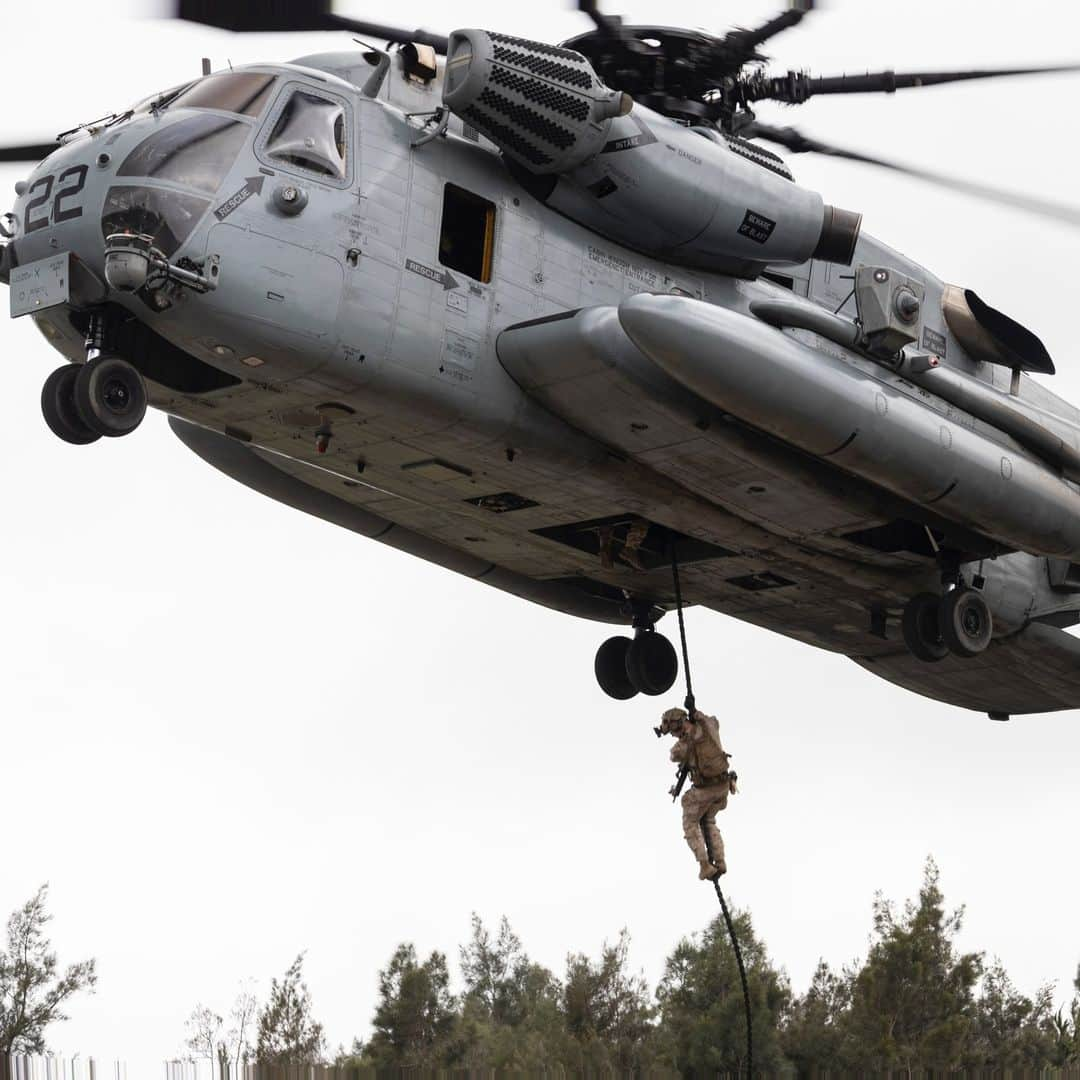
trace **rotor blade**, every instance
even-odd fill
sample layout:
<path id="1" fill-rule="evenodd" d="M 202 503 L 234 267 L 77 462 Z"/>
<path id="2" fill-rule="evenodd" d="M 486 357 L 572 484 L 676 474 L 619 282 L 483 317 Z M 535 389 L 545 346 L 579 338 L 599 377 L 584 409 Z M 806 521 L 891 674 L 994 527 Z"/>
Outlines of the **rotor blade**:
<path id="1" fill-rule="evenodd" d="M 27 144 L 12 146 L 0 146 L 0 163 L 11 162 L 22 162 L 35 163 L 39 162 L 53 152 L 57 147 L 57 143 L 54 139 L 51 143 Z"/>
<path id="2" fill-rule="evenodd" d="M 739 132 L 742 137 L 759 139 L 779 145 L 794 153 L 815 153 L 880 167 L 921 180 L 943 186 L 952 190 L 1039 215 L 1080 228 L 1080 208 L 1058 203 L 1000 189 L 996 187 L 902 164 L 834 146 L 805 135 L 791 127 L 777 128 L 755 121 Z"/>
<path id="3" fill-rule="evenodd" d="M 617 15 L 607 15 L 600 11 L 597 0 L 578 0 L 578 9 L 592 19 L 600 35 L 610 43 L 623 45 L 625 47 L 631 47 L 622 29 L 623 22 L 621 17 Z"/>
<path id="4" fill-rule="evenodd" d="M 345 31 L 398 43 L 413 42 L 432 46 L 438 53 L 445 54 L 448 37 L 421 30 L 406 30 L 396 27 L 350 19 L 332 14 L 330 0 L 263 0 L 259 3 L 252 3 L 248 0 L 176 0 L 174 11 L 177 18 L 237 32 L 294 31 Z"/>
<path id="5" fill-rule="evenodd" d="M 815 0 L 791 0 L 789 9 L 770 20 L 756 30 L 736 29 L 725 35 L 721 42 L 722 46 L 738 54 L 744 55 L 748 60 L 753 58 L 758 47 L 777 34 L 798 24 L 809 11 L 813 9 Z"/>
<path id="6" fill-rule="evenodd" d="M 946 72 L 900 73 L 889 71 L 859 75 L 845 75 L 826 77 L 815 77 L 792 71 L 781 77 L 753 76 L 744 83 L 745 101 L 776 100 L 793 104 L 801 103 L 815 95 L 875 92 L 892 93 L 896 90 L 991 78 L 1080 72 L 1080 64 L 1071 64 L 1024 68 L 992 69 Z"/>

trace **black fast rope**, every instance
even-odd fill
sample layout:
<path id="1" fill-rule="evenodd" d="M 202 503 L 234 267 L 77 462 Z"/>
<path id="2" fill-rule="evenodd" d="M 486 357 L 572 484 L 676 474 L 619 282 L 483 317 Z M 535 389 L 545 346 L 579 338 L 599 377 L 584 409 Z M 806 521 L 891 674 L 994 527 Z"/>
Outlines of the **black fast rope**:
<path id="1" fill-rule="evenodd" d="M 688 717 L 692 722 L 695 708 L 695 701 L 693 693 L 684 618 L 679 566 L 677 556 L 677 546 L 674 539 L 671 543 L 671 561 L 678 622 L 686 687 L 685 707 Z"/>
<path id="2" fill-rule="evenodd" d="M 735 928 L 719 883 L 718 873 L 713 882 L 735 956 L 741 983 L 744 1004 L 746 1028 L 747 1076 L 753 1078 L 753 1048 L 751 1004 L 745 967 Z M 693 722 L 695 707 L 683 610 L 683 604 L 676 542 L 671 540 L 671 564 L 686 687 L 685 706 L 689 720 Z M 712 849 L 704 817 L 698 823 L 710 862 L 714 862 Z"/>
<path id="3" fill-rule="evenodd" d="M 740 977 L 743 996 L 746 1025 L 747 1059 L 747 1076 L 753 1078 L 753 1049 L 751 1004 L 745 967 L 735 928 L 719 883 L 719 874 L 713 881 L 735 956 Z M 707 831 L 704 829 L 704 817 L 700 825 L 708 854 L 711 862 L 713 855 Z"/>

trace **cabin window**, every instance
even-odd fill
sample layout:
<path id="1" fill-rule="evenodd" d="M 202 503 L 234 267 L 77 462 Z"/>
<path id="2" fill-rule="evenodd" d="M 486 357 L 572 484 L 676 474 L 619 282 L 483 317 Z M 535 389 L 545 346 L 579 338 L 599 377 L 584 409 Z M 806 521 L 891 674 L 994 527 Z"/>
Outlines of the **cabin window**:
<path id="1" fill-rule="evenodd" d="M 342 182 L 347 178 L 346 157 L 346 116 L 344 106 L 337 102 L 299 89 L 293 93 L 278 116 L 265 143 L 264 152 L 268 159 Z"/>
<path id="2" fill-rule="evenodd" d="M 495 204 L 453 184 L 445 184 L 438 257 L 440 263 L 484 283 L 491 281 L 495 220 Z"/>

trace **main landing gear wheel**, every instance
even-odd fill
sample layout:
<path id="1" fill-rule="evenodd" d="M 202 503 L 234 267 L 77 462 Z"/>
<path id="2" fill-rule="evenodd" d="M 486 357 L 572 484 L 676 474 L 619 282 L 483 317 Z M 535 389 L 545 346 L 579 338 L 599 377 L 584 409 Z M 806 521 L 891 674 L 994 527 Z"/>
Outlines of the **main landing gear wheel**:
<path id="1" fill-rule="evenodd" d="M 618 700 L 627 700 L 638 694 L 638 689 L 631 681 L 627 672 L 627 653 L 634 642 L 630 637 L 616 636 L 605 641 L 597 651 L 594 666 L 595 675 L 602 690 L 609 696 Z"/>
<path id="2" fill-rule="evenodd" d="M 914 596 L 905 607 L 902 618 L 902 634 L 909 651 L 919 660 L 929 663 L 941 661 L 948 655 L 949 647 L 943 636 L 941 622 L 942 599 L 938 595 L 927 592 Z"/>
<path id="3" fill-rule="evenodd" d="M 74 386 L 74 403 L 79 416 L 89 429 L 107 437 L 117 437 L 129 434 L 137 428 L 144 418 L 147 406 L 147 393 L 142 377 L 130 363 L 117 357 L 99 356 L 84 365 L 78 372 Z"/>
<path id="4" fill-rule="evenodd" d="M 86 445 L 94 442 L 102 436 L 86 424 L 77 412 L 74 399 L 74 384 L 80 372 L 80 367 L 69 364 L 54 371 L 45 382 L 42 390 L 41 401 L 42 412 L 47 425 L 57 437 L 72 445 Z"/>
<path id="5" fill-rule="evenodd" d="M 642 693 L 651 696 L 658 696 L 667 692 L 674 683 L 678 673 L 678 661 L 675 649 L 667 638 L 653 630 L 639 630 L 628 650 L 626 656 L 626 671 L 633 686 Z"/>
<path id="6" fill-rule="evenodd" d="M 972 658 L 983 652 L 991 641 L 993 629 L 992 615 L 984 599 L 976 592 L 959 587 L 945 594 L 940 603 L 940 622 L 943 639 L 950 651 L 961 658 Z"/>

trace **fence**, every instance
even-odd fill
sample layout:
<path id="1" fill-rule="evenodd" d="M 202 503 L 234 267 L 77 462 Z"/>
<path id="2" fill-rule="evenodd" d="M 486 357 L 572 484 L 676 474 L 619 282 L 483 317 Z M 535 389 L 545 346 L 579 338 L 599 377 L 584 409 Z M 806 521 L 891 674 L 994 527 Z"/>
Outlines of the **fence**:
<path id="1" fill-rule="evenodd" d="M 166 1061 L 166 1080 L 375 1080 L 376 1070 L 324 1065 L 300 1065 L 278 1066 L 244 1064 L 237 1066 L 224 1065 L 204 1060 Z M 394 1078 L 410 1075 L 418 1078 L 423 1074 L 428 1077 L 435 1075 L 432 1071 L 412 1070 L 394 1071 Z"/>
<path id="2" fill-rule="evenodd" d="M 9 1056 L 0 1054 L 0 1080 L 127 1080 L 127 1072 L 125 1063 L 100 1064 L 92 1058 L 75 1055 L 71 1059 L 53 1055 L 40 1056 L 22 1055 Z"/>

